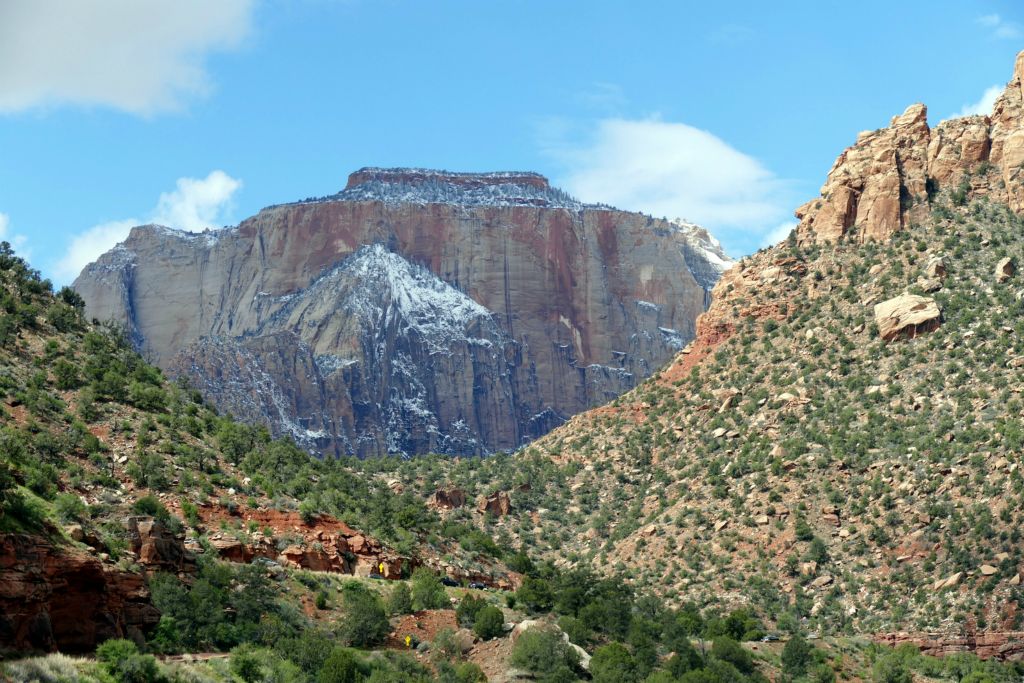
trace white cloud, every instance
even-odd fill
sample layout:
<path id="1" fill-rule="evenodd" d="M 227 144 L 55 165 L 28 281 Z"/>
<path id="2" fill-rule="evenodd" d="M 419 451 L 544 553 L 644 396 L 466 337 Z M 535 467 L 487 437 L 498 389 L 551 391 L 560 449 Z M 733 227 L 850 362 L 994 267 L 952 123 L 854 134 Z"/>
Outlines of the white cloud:
<path id="1" fill-rule="evenodd" d="M 771 247 L 788 238 L 790 233 L 800 224 L 796 221 L 787 221 L 779 225 L 764 235 L 760 245 L 762 247 Z"/>
<path id="2" fill-rule="evenodd" d="M 209 92 L 211 85 L 204 63 L 209 52 L 237 48 L 249 33 L 254 0 L 176 0 L 169 2 L 130 0 L 27 0 L 0 3 L 0 113 L 66 104 L 110 107 L 141 115 L 180 108 L 189 97 Z"/>
<path id="3" fill-rule="evenodd" d="M 195 231 L 223 223 L 230 209 L 234 193 L 242 186 L 242 182 L 219 170 L 214 170 L 205 179 L 179 178 L 176 184 L 177 189 L 160 195 L 157 205 L 146 220 L 131 218 L 106 222 L 92 227 L 72 238 L 63 256 L 53 268 L 56 280 L 60 283 L 69 282 L 75 278 L 85 266 L 126 238 L 133 227 L 146 223 L 154 223 L 176 228 Z"/>
<path id="4" fill-rule="evenodd" d="M 1017 23 L 1005 20 L 998 14 L 991 14 L 978 17 L 977 22 L 982 26 L 991 30 L 993 37 L 1004 39 L 1016 39 L 1023 35 L 1021 28 Z"/>
<path id="5" fill-rule="evenodd" d="M 87 264 L 93 261 L 112 247 L 126 238 L 132 227 L 139 225 L 142 222 L 135 219 L 125 219 L 99 224 L 73 237 L 68 245 L 65 254 L 57 263 L 53 271 L 58 282 L 63 283 L 69 282 L 75 278 Z"/>
<path id="6" fill-rule="evenodd" d="M 556 119 L 546 126 L 545 151 L 565 168 L 557 183 L 584 201 L 609 203 L 618 207 L 670 218 L 684 217 L 712 229 L 733 253 L 750 251 L 759 245 L 763 237 L 791 216 L 792 198 L 785 184 L 759 162 L 710 133 L 685 124 L 652 119 L 639 120 L 603 119 L 585 132 L 582 140 L 567 141 L 566 122 Z"/>
<path id="7" fill-rule="evenodd" d="M 205 179 L 183 178 L 178 179 L 175 191 L 161 194 L 151 222 L 187 230 L 198 230 L 213 226 L 224 213 L 234 193 L 242 186 L 242 182 L 229 176 L 221 170 L 214 170 Z"/>
<path id="8" fill-rule="evenodd" d="M 1000 96 L 1003 91 L 1003 87 L 998 85 L 993 85 L 985 90 L 980 99 L 976 102 L 969 104 L 965 104 L 959 112 L 954 115 L 954 118 L 975 115 L 989 115 L 992 113 L 996 99 Z"/>
<path id="9" fill-rule="evenodd" d="M 27 245 L 28 240 L 26 236 L 22 234 L 11 234 L 11 224 L 10 217 L 6 214 L 0 212 L 0 241 L 7 241 L 21 257 L 28 259 L 31 253 Z"/>

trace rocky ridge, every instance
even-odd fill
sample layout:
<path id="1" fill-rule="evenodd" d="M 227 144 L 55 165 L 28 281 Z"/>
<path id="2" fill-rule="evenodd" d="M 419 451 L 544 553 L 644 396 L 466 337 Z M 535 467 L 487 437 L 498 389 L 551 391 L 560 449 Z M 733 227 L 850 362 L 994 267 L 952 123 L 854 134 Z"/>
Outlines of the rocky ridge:
<path id="1" fill-rule="evenodd" d="M 234 228 L 194 235 L 151 225 L 134 229 L 128 239 L 85 269 L 74 285 L 86 300 L 88 316 L 124 325 L 135 345 L 158 365 L 195 383 L 222 409 L 292 437 L 314 452 L 325 454 L 442 453 L 471 455 L 515 448 L 551 430 L 579 411 L 609 401 L 649 375 L 694 336 L 696 316 L 708 306 L 710 288 L 731 262 L 716 241 L 700 227 L 576 202 L 535 174 L 458 174 L 410 169 L 364 169 L 353 174 L 345 191 L 333 197 L 268 208 Z"/>
<path id="2" fill-rule="evenodd" d="M 927 108 L 922 104 L 913 104 L 902 114 L 893 118 L 889 127 L 859 134 L 855 144 L 842 153 L 833 166 L 821 191 L 821 197 L 800 207 L 795 214 L 800 221 L 797 233 L 799 240 L 832 242 L 847 237 L 859 240 L 883 240 L 916 221 L 927 220 L 930 212 L 929 198 L 942 189 L 949 189 L 956 182 L 958 195 L 987 196 L 993 201 L 1008 204 L 1015 212 L 1024 208 L 1024 174 L 1020 168 L 1024 158 L 1024 133 L 1020 126 L 1024 102 L 1024 58 L 1018 56 L 1012 79 L 996 102 L 992 114 L 949 119 L 932 128 L 927 123 Z M 997 182 L 973 180 L 963 172 L 989 163 L 999 168 Z"/>

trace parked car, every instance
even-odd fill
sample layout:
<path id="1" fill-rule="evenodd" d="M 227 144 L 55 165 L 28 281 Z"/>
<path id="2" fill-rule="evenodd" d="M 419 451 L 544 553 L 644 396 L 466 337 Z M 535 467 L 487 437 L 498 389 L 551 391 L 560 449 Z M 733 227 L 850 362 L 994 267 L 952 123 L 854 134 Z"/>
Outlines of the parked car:
<path id="1" fill-rule="evenodd" d="M 487 590 L 488 587 L 484 584 L 479 582 L 472 582 L 468 585 L 470 589 L 483 590 Z"/>
<path id="2" fill-rule="evenodd" d="M 449 587 L 456 587 L 461 586 L 459 582 L 449 577 L 446 576 L 441 578 L 442 584 Z"/>

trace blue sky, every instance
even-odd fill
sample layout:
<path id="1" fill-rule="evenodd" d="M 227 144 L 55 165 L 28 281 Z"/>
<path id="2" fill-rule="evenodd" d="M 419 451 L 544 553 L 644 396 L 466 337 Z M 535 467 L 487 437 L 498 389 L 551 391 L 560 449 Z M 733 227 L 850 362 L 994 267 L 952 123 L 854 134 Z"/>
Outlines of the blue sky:
<path id="1" fill-rule="evenodd" d="M 708 224 L 733 255 L 751 252 L 784 229 L 797 205 L 815 196 L 836 155 L 864 129 L 879 127 L 916 100 L 929 104 L 930 122 L 990 105 L 993 92 L 1010 78 L 1015 54 L 1024 47 L 1024 12 L 1011 0 L 828 3 L 581 1 L 218 0 L 144 4 L 130 0 L 7 0 L 0 3 L 0 232 L 41 270 L 62 284 L 73 278 L 79 266 L 122 237 L 130 224 L 155 220 L 188 229 L 234 223 L 267 205 L 338 191 L 350 172 L 363 165 L 436 167 L 457 170 L 537 170 L 581 198 Z"/>

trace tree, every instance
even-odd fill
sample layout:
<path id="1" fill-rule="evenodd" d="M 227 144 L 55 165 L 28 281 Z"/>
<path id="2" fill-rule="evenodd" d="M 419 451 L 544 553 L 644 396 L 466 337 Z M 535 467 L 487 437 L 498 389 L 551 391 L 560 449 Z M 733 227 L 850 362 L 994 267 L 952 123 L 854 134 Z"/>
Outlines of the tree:
<path id="1" fill-rule="evenodd" d="M 872 669 L 872 678 L 875 683 L 912 683 L 913 676 L 909 668 L 900 656 L 899 657 L 898 651 L 879 658 L 875 663 Z"/>
<path id="2" fill-rule="evenodd" d="M 382 643 L 386 638 L 390 628 L 384 609 L 377 596 L 361 584 L 351 581 L 343 587 L 343 604 L 345 615 L 342 620 L 339 633 L 348 644 L 355 647 L 366 647 Z"/>
<path id="3" fill-rule="evenodd" d="M 515 595 L 517 604 L 522 606 L 532 613 L 545 613 L 551 610 L 554 602 L 551 588 L 546 580 L 536 577 L 526 576 L 521 586 Z"/>
<path id="4" fill-rule="evenodd" d="M 804 638 L 796 633 L 786 644 L 781 655 L 783 673 L 794 678 L 802 676 L 806 673 L 813 654 L 813 646 Z"/>
<path id="5" fill-rule="evenodd" d="M 468 627 L 472 627 L 476 621 L 477 615 L 488 603 L 483 599 L 467 593 L 460 602 L 456 610 L 456 617 L 460 626 Z"/>
<path id="6" fill-rule="evenodd" d="M 635 660 L 625 646 L 617 642 L 613 642 L 599 648 L 595 651 L 590 663 L 590 670 L 595 683 L 634 683 L 640 680 L 639 670 Z"/>
<path id="7" fill-rule="evenodd" d="M 235 647 L 231 652 L 230 665 L 232 673 L 239 677 L 245 683 L 256 683 L 264 678 L 261 664 L 255 649 L 252 645 L 246 644 Z"/>
<path id="8" fill-rule="evenodd" d="M 557 630 L 545 627 L 540 627 L 527 630 L 519 635 L 512 650 L 510 660 L 513 665 L 536 674 L 550 676 L 561 670 L 571 670 L 578 662 L 576 652 L 570 648 Z"/>
<path id="9" fill-rule="evenodd" d="M 356 683 L 364 678 L 356 655 L 349 649 L 341 647 L 335 647 L 328 656 L 318 674 L 316 683 Z"/>
<path id="10" fill-rule="evenodd" d="M 473 632 L 479 637 L 484 640 L 489 640 L 502 634 L 504 630 L 504 617 L 503 613 L 499 608 L 489 605 L 484 607 L 477 612 L 473 627 Z"/>
<path id="11" fill-rule="evenodd" d="M 133 641 L 121 639 L 113 639 L 106 641 L 96 649 L 96 658 L 103 667 L 117 683 L 163 683 L 166 679 L 161 674 L 155 658 L 151 655 L 142 655 Z"/>
<path id="12" fill-rule="evenodd" d="M 412 612 L 412 597 L 408 585 L 403 581 L 396 584 L 389 594 L 387 602 L 387 613 L 392 616 L 408 614 Z"/>
<path id="13" fill-rule="evenodd" d="M 439 609 L 450 606 L 445 588 L 435 574 L 425 567 L 420 567 L 412 575 L 412 606 L 414 610 Z"/>
<path id="14" fill-rule="evenodd" d="M 752 657 L 749 652 L 742 647 L 739 643 L 732 639 L 727 637 L 719 637 L 714 640 L 712 645 L 711 654 L 714 658 L 732 665 L 743 674 L 748 674 L 754 672 L 754 666 Z"/>

